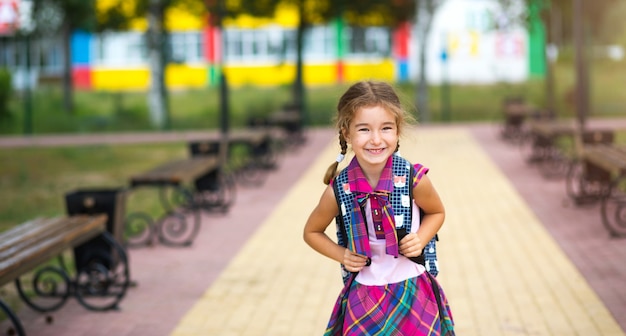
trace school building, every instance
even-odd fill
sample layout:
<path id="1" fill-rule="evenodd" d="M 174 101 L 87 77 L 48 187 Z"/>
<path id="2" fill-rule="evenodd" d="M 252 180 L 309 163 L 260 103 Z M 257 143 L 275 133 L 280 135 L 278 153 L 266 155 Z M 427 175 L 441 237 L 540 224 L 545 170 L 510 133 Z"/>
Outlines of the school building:
<path id="1" fill-rule="evenodd" d="M 166 26 L 169 32 L 168 40 L 169 62 L 166 69 L 166 85 L 170 88 L 199 88 L 216 85 L 220 71 L 224 71 L 231 86 L 249 85 L 256 86 L 281 85 L 292 83 L 295 77 L 297 9 L 288 5 L 278 8 L 273 18 L 260 19 L 247 16 L 225 20 L 223 31 L 211 25 L 208 16 L 194 15 L 179 8 L 169 9 L 166 18 Z M 427 63 L 426 74 L 430 82 L 472 83 L 517 82 L 544 74 L 544 31 L 537 21 L 530 30 L 504 17 L 497 0 L 447 0 L 439 9 L 434 19 L 426 50 Z M 312 26 L 305 35 L 304 58 L 304 80 L 306 85 L 326 85 L 363 79 L 379 79 L 397 82 L 415 81 L 419 73 L 419 51 L 413 24 L 408 22 L 395 28 L 351 26 L 340 17 L 331 22 Z M 147 23 L 145 19 L 136 19 L 129 31 L 97 34 L 81 31 L 74 31 L 71 38 L 71 56 L 72 72 L 76 88 L 90 90 L 143 90 L 149 86 L 149 71 L 144 36 Z M 0 66 L 7 66 L 13 72 L 15 85 L 18 89 L 28 80 L 36 83 L 40 79 L 53 78 L 61 74 L 64 55 L 58 37 L 35 40 L 31 48 L 31 69 L 27 74 L 25 67 L 23 41 L 5 36 L 0 39 Z M 108 0 L 99 0 L 99 5 L 106 6 Z"/>

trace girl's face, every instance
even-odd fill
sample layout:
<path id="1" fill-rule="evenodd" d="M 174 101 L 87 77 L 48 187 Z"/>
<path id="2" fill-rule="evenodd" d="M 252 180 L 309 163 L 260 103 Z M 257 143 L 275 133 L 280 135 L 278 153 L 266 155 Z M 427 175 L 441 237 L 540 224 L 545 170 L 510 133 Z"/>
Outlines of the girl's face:
<path id="1" fill-rule="evenodd" d="M 373 166 L 384 165 L 389 157 L 395 152 L 399 137 L 396 119 L 394 115 L 380 106 L 375 106 L 371 107 L 365 107 L 357 110 L 347 132 L 344 135 L 347 141 L 351 146 L 361 166 Z"/>

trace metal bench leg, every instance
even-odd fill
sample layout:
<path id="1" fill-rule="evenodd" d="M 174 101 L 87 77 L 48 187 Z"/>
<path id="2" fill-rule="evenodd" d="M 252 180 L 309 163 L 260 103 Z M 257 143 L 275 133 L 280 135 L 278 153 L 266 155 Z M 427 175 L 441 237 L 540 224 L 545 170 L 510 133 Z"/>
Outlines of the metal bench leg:
<path id="1" fill-rule="evenodd" d="M 19 336 L 25 336 L 25 332 L 23 327 L 19 319 L 15 314 L 10 308 L 9 306 L 5 304 L 1 299 L 0 301 L 0 309 L 4 312 L 11 322 L 15 330 L 15 333 Z"/>
<path id="2" fill-rule="evenodd" d="M 620 236 L 626 236 L 626 193 L 623 188 L 626 181 L 626 177 L 617 177 L 612 183 L 608 191 L 603 196 L 601 202 L 601 208 L 602 222 L 611 235 L 615 237 Z"/>
<path id="3" fill-rule="evenodd" d="M 124 228 L 126 240 L 125 243 L 129 247 L 136 247 L 150 245 L 152 244 L 153 238 L 156 234 L 155 224 L 153 218 L 147 213 L 138 211 L 129 214 L 125 220 Z"/>
<path id="4" fill-rule="evenodd" d="M 202 210 L 211 213 L 217 212 L 226 214 L 236 199 L 236 185 L 235 178 L 232 173 L 228 172 L 224 169 L 220 168 L 214 174 L 215 183 L 209 187 L 205 187 L 196 191 L 194 198 L 198 207 Z"/>
<path id="5" fill-rule="evenodd" d="M 182 208 L 166 213 L 158 222 L 157 229 L 160 242 L 165 245 L 177 247 L 190 246 L 199 232 L 200 227 L 201 215 L 199 209 L 191 208 Z"/>
<path id="6" fill-rule="evenodd" d="M 80 304 L 90 310 L 97 311 L 103 311 L 117 309 L 119 303 L 125 295 L 127 290 L 130 285 L 130 274 L 128 260 L 126 252 L 121 244 L 113 238 L 109 232 L 104 232 L 103 236 L 106 241 L 112 248 L 112 252 L 109 258 L 94 258 L 85 268 L 78 270 L 74 284 L 75 290 L 75 295 Z"/>
<path id="7" fill-rule="evenodd" d="M 50 265 L 39 268 L 33 275 L 32 280 L 23 282 L 20 278 L 15 279 L 14 283 L 21 299 L 32 309 L 38 312 L 42 313 L 54 311 L 62 307 L 67 301 L 71 294 L 71 289 L 72 285 L 66 270 L 61 267 L 57 267 Z M 24 284 L 29 285 L 25 287 Z"/>
<path id="8" fill-rule="evenodd" d="M 589 171 L 590 167 L 583 161 L 577 159 L 571 161 L 566 177 L 566 191 L 568 196 L 574 201 L 576 205 L 591 204 L 598 202 L 607 188 L 608 176 L 606 181 L 602 177 L 594 176 L 599 174 Z"/>

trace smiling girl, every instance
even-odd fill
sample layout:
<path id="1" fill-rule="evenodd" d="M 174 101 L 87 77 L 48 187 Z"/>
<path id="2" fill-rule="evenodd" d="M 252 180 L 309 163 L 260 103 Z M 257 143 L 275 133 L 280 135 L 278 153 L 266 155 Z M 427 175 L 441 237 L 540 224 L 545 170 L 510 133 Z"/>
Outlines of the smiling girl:
<path id="1" fill-rule="evenodd" d="M 420 256 L 425 246 L 436 234 L 444 222 L 445 210 L 436 190 L 427 175 L 428 169 L 420 164 L 411 165 L 397 154 L 400 136 L 404 128 L 410 124 L 411 117 L 405 112 L 393 87 L 383 82 L 364 81 L 353 84 L 340 98 L 336 120 L 341 153 L 325 174 L 324 183 L 328 185 L 306 222 L 303 235 L 305 242 L 319 253 L 340 263 L 344 272 L 345 285 L 336 302 L 325 335 L 454 335 L 451 311 L 444 293 L 437 282 L 422 265 L 409 259 Z M 400 210 L 391 208 L 390 198 L 395 188 L 404 187 L 407 182 L 411 184 L 405 190 L 413 195 L 399 195 L 404 200 L 412 199 L 414 204 L 402 202 L 413 214 L 423 213 L 422 217 L 415 215 L 406 224 Z M 324 233 L 334 218 L 352 212 L 343 241 L 334 242 Z M 342 172 L 348 181 L 336 186 L 337 168 L 347 151 L 349 144 L 355 156 Z M 354 204 L 343 203 L 335 192 L 354 195 Z M 406 227 L 409 233 L 399 240 L 396 228 Z M 406 174 L 396 175 L 397 167 L 406 167 Z"/>

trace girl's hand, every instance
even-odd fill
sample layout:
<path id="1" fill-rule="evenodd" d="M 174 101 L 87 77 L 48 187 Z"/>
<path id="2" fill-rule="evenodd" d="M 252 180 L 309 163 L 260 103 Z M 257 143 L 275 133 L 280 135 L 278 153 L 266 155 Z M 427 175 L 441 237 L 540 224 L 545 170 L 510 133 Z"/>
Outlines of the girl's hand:
<path id="1" fill-rule="evenodd" d="M 407 257 L 416 257 L 421 255 L 423 248 L 420 237 L 415 233 L 408 233 L 399 243 L 399 253 Z"/>
<path id="2" fill-rule="evenodd" d="M 344 254 L 342 263 L 348 272 L 359 272 L 367 263 L 368 257 L 354 253 L 347 248 L 344 250 Z"/>

